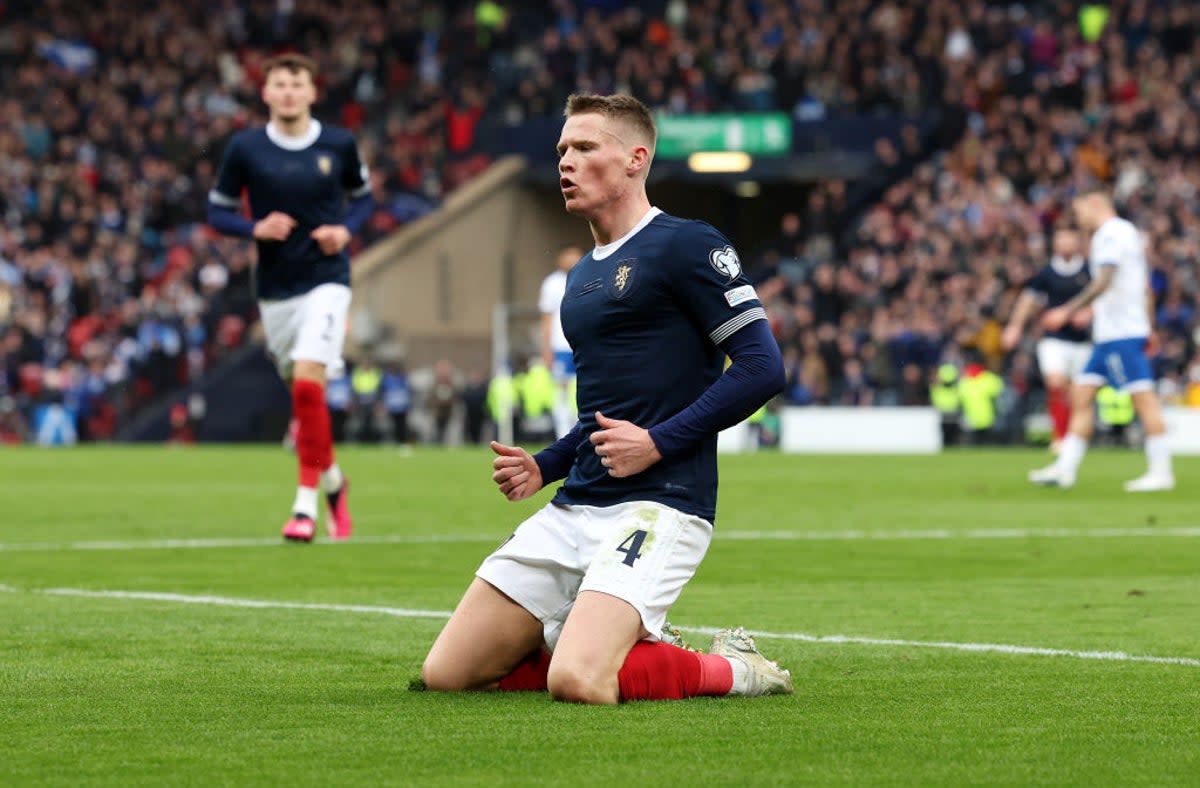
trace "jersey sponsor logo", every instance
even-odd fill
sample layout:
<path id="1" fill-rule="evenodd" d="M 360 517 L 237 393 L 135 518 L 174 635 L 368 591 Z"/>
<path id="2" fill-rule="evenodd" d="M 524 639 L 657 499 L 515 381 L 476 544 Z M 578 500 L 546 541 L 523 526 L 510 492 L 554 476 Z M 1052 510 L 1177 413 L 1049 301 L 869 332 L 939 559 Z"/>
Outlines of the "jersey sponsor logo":
<path id="1" fill-rule="evenodd" d="M 741 273 L 740 260 L 735 250 L 727 245 L 721 248 L 714 248 L 709 252 L 709 263 L 717 273 L 727 277 L 728 281 L 734 281 Z"/>
<path id="2" fill-rule="evenodd" d="M 623 298 L 632 288 L 636 271 L 636 258 L 629 258 L 617 261 L 607 283 L 607 290 L 610 297 L 617 299 Z"/>
<path id="3" fill-rule="evenodd" d="M 316 160 L 319 171 L 324 175 L 330 175 L 332 171 L 332 160 L 331 156 L 324 154 L 319 154 Z"/>
<path id="4" fill-rule="evenodd" d="M 724 296 L 730 307 L 735 307 L 744 302 L 757 299 L 756 291 L 752 285 L 744 285 L 724 292 Z"/>

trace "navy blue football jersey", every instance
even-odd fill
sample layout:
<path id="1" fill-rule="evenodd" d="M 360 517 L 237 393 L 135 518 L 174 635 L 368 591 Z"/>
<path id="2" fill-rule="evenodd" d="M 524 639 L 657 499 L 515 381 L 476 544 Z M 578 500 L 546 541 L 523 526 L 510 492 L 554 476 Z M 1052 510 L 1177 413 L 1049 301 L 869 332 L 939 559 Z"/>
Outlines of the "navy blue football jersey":
<path id="1" fill-rule="evenodd" d="M 1085 260 L 1080 256 L 1067 261 L 1056 257 L 1026 283 L 1025 289 L 1035 292 L 1044 299 L 1048 308 L 1055 308 L 1065 304 L 1081 292 L 1090 281 L 1090 274 Z M 1089 342 L 1091 337 L 1090 329 L 1074 327 L 1068 323 L 1058 330 L 1045 332 L 1044 336 L 1072 342 Z"/>
<path id="2" fill-rule="evenodd" d="M 277 134 L 271 126 L 241 131 L 233 136 L 225 152 L 215 188 L 210 192 L 209 199 L 216 206 L 238 210 L 243 189 L 248 192 L 251 214 L 256 222 L 274 211 L 286 213 L 298 222 L 296 227 L 284 242 L 257 242 L 256 290 L 258 298 L 273 300 L 297 296 L 325 283 L 350 284 L 348 251 L 326 256 L 309 234 L 318 226 L 342 224 L 347 212 L 347 198 L 359 198 L 370 191 L 366 168 L 361 162 L 353 135 L 341 128 L 323 126 L 313 118 L 308 135 L 296 140 Z"/>
<path id="3" fill-rule="evenodd" d="M 560 312 L 564 331 L 573 351 L 577 375 L 577 404 L 584 435 L 571 470 L 554 500 L 566 504 L 605 506 L 647 499 L 713 521 L 717 496 L 717 435 L 712 435 L 688 453 L 662 460 L 636 476 L 616 479 L 608 474 L 587 437 L 597 430 L 596 412 L 650 429 L 692 404 L 723 373 L 724 355 L 718 345 L 747 324 L 767 317 L 729 241 L 708 224 L 671 217 L 654 209 L 623 243 L 600 247 L 585 255 L 569 274 Z"/>

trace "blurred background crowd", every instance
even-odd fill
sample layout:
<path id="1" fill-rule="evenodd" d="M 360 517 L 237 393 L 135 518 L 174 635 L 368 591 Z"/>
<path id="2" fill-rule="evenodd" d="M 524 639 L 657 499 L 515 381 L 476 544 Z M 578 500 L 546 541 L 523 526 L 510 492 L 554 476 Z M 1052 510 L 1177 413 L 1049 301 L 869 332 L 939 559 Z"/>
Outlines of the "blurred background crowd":
<path id="1" fill-rule="evenodd" d="M 1109 4 L 780 0 L 473 2 L 263 0 L 190 4 L 172 0 L 97 0 L 81 15 L 63 0 L 0 0 L 0 411 L 0 441 L 27 437 L 33 408 L 48 401 L 66 405 L 80 436 L 103 439 L 145 404 L 197 377 L 247 340 L 254 321 L 251 244 L 216 236 L 201 218 L 222 147 L 234 130 L 265 121 L 258 95 L 263 59 L 286 46 L 313 55 L 321 66 L 319 116 L 354 130 L 371 167 L 376 211 L 357 248 L 434 209 L 445 195 L 489 166 L 477 140 L 483 129 L 556 115 L 571 91 L 631 92 L 664 113 L 781 110 L 800 120 L 939 109 L 946 119 L 940 150 L 926 158 L 917 140 L 880 141 L 874 152 L 887 185 L 865 210 L 849 208 L 843 181 L 820 183 L 780 210 L 777 238 L 736 238 L 769 312 L 788 364 L 787 403 L 926 404 L 939 367 L 990 369 L 1003 383 L 989 432 L 1012 437 L 1039 404 L 1040 386 L 1030 340 L 1012 355 L 1002 352 L 998 335 L 1022 283 L 1048 259 L 1047 237 L 1074 191 L 1092 181 L 1112 183 L 1122 211 L 1146 232 L 1163 346 L 1155 362 L 1167 401 L 1200 403 L 1196 307 L 1200 217 L 1200 5 L 1127 0 Z M 483 373 L 440 365 L 393 384 L 389 411 L 382 386 L 349 387 L 347 412 L 376 414 L 350 423 L 366 435 L 409 440 L 392 417 L 400 401 L 420 412 L 418 437 L 445 438 L 452 413 L 459 433 L 472 438 L 475 414 L 489 414 Z"/>
<path id="2" fill-rule="evenodd" d="M 1059 3 L 1032 12 L 1023 6 L 974 3 L 948 9 L 942 60 L 947 108 L 961 112 L 965 131 L 958 143 L 919 164 L 850 225 L 837 226 L 819 189 L 805 211 L 784 215 L 779 238 L 760 253 L 760 295 L 767 300 L 789 360 L 788 398 L 791 402 L 921 404 L 929 401 L 929 377 L 943 362 L 965 369 L 974 363 L 999 374 L 1005 384 L 994 415 L 982 430 L 1015 438 L 1042 395 L 1033 352 L 1035 330 L 1017 353 L 1005 356 L 999 335 L 1024 284 L 1050 257 L 1048 238 L 1076 191 L 1096 182 L 1112 184 L 1120 211 L 1145 232 L 1162 350 L 1154 359 L 1161 394 L 1168 403 L 1200 405 L 1200 335 L 1196 315 L 1200 234 L 1200 60 L 1195 44 L 1200 7 L 1127 1 L 1107 7 Z"/>

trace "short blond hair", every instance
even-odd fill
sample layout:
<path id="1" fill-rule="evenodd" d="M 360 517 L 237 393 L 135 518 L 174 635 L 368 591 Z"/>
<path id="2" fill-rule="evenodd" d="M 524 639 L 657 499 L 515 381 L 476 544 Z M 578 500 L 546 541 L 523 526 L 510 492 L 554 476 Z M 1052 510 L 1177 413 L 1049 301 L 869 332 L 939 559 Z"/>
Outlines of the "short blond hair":
<path id="1" fill-rule="evenodd" d="M 656 143 L 657 135 L 655 123 L 648 107 L 635 97 L 625 94 L 604 95 L 583 93 L 569 95 L 564 111 L 564 117 L 570 117 L 574 115 L 592 113 L 599 114 L 607 118 L 619 120 L 627 124 L 640 135 L 652 151 Z"/>

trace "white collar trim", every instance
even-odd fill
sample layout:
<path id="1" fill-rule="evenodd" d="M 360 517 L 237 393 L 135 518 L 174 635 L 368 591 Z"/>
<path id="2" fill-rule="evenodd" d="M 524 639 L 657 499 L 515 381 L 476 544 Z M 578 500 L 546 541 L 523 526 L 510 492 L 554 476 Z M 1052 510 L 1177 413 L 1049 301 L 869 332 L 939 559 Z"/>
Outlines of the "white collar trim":
<path id="1" fill-rule="evenodd" d="M 645 227 L 657 216 L 663 212 L 659 209 L 652 206 L 633 228 L 622 237 L 610 243 L 596 246 L 593 251 L 593 259 L 602 260 L 614 254 L 626 242 Z"/>
<path id="2" fill-rule="evenodd" d="M 302 136 L 296 137 L 284 135 L 273 122 L 268 122 L 265 128 L 266 133 L 271 142 L 285 150 L 296 151 L 304 150 L 316 142 L 322 131 L 322 125 L 316 118 L 310 118 L 308 129 Z"/>
<path id="3" fill-rule="evenodd" d="M 1069 258 L 1064 258 L 1059 255 L 1054 255 L 1051 260 L 1051 266 L 1053 270 L 1061 276 L 1071 277 L 1077 274 L 1083 270 L 1086 261 L 1082 255 L 1076 254 Z"/>

